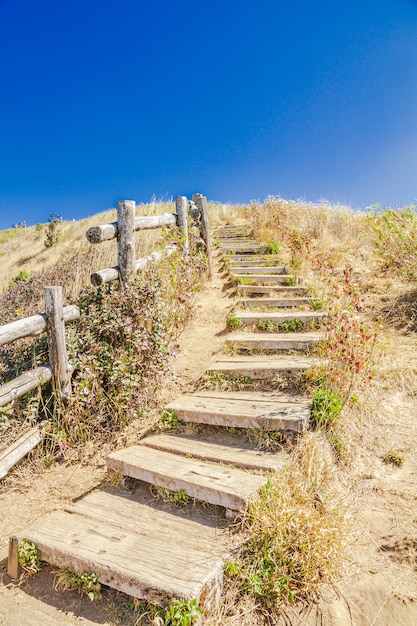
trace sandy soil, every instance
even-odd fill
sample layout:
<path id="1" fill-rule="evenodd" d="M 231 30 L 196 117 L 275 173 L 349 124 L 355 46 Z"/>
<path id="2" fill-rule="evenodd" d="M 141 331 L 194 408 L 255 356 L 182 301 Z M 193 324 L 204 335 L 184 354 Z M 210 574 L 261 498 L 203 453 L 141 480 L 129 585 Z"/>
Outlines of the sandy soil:
<path id="1" fill-rule="evenodd" d="M 402 378 L 394 389 L 382 383 L 371 394 L 369 413 L 353 436 L 363 438 L 363 446 L 350 468 L 345 468 L 348 489 L 355 502 L 352 524 L 356 538 L 344 579 L 323 591 L 323 598 L 318 606 L 291 607 L 278 623 L 309 626 L 320 624 L 327 626 L 414 626 L 417 622 L 417 423 L 416 398 Z M 45 625 L 60 624 L 133 624 L 130 600 L 121 594 L 106 590 L 103 602 L 93 603 L 74 592 L 59 592 L 53 590 L 53 570 L 49 567 L 20 586 L 10 581 L 5 572 L 5 560 L 8 536 L 52 510 L 94 488 L 104 480 L 106 449 L 93 453 L 91 462 L 81 465 L 51 467 L 41 475 L 30 475 L 29 470 L 17 471 L 0 495 L 0 558 L 2 562 L 0 592 L 0 625 L 19 626 L 23 624 Z M 178 394 L 191 390 L 214 355 L 219 351 L 226 328 L 226 318 L 234 303 L 234 292 L 225 275 L 217 272 L 214 280 L 198 297 L 196 314 L 179 340 L 178 353 L 174 365 Z M 395 339 L 398 348 L 390 356 L 390 366 L 398 361 L 398 370 L 415 376 L 415 340 L 397 335 Z M 405 458 L 401 468 L 384 462 L 383 453 L 390 449 L 400 450 Z M 237 617 L 230 624 L 249 624 L 248 617 Z"/>

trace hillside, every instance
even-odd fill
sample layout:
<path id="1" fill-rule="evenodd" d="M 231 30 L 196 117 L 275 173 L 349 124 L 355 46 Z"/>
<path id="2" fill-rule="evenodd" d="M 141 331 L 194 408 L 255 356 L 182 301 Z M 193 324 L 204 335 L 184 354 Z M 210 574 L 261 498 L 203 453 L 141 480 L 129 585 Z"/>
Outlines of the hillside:
<path id="1" fill-rule="evenodd" d="M 248 582 L 244 552 L 239 556 L 242 569 L 228 577 L 225 596 L 210 624 L 264 624 L 389 625 L 393 623 L 410 626 L 416 622 L 417 552 L 416 546 L 417 448 L 416 321 L 417 217 L 412 209 L 368 215 L 326 205 L 320 206 L 269 199 L 262 205 L 210 208 L 212 225 L 230 223 L 246 224 L 254 238 L 267 244 L 309 287 L 315 309 L 329 313 L 326 329 L 330 338 L 325 356 L 327 369 L 313 372 L 299 383 L 305 391 L 327 401 L 311 432 L 286 443 L 294 459 L 287 475 L 287 484 L 274 495 L 277 519 L 291 538 L 288 553 L 300 540 L 315 564 L 293 588 L 297 602 L 291 602 L 291 593 L 274 594 Z M 75 405 L 77 420 L 85 419 L 83 410 L 95 411 L 96 423 L 90 432 L 86 423 L 82 445 L 75 443 L 81 432 L 62 415 L 52 438 L 54 452 L 22 464 L 3 484 L 1 541 L 21 526 L 103 482 L 105 477 L 104 459 L 108 451 L 141 438 L 159 421 L 163 403 L 200 386 L 206 363 L 223 352 L 227 318 L 233 315 L 236 299 L 236 281 L 231 281 L 230 266 L 217 255 L 215 280 L 198 293 L 195 277 L 192 286 L 176 274 L 176 288 L 172 292 L 172 263 L 163 265 L 162 294 L 181 326 L 166 325 L 168 360 L 162 360 L 162 387 L 143 398 L 134 397 L 139 412 L 130 423 L 118 418 L 108 423 L 102 399 L 87 406 Z M 7 232 L 1 238 L 3 289 L 20 271 L 51 270 L 57 258 L 71 258 L 77 286 L 86 285 L 91 266 L 76 274 L 73 253 L 94 264 L 114 265 L 114 247 L 106 260 L 89 259 L 83 233 L 91 225 L 115 218 L 101 215 L 80 223 L 63 223 L 61 241 L 46 250 L 39 227 Z M 141 612 L 149 610 L 109 591 L 101 603 L 92 605 L 85 599 L 69 600 L 63 593 L 51 592 L 53 575 L 49 569 L 26 582 L 21 589 L 1 589 L 2 599 L 39 610 L 39 597 L 94 623 L 126 625 L 141 623 Z M 338 554 L 332 577 L 318 581 L 316 574 L 337 545 Z M 334 546 L 325 546 L 319 537 L 335 523 L 335 511 L 340 516 L 339 528 L 334 529 Z M 241 528 L 244 536 L 260 537 L 264 529 L 246 521 Z M 126 406 L 126 397 L 114 397 L 114 405 Z M 272 443 L 265 434 L 257 441 L 261 447 Z M 333 398 L 341 401 L 341 407 L 331 414 Z M 174 376 L 170 384 L 163 381 L 170 367 Z M 166 209 L 152 206 L 144 211 L 162 213 Z M 141 290 L 155 278 L 150 275 L 139 286 Z M 288 589 L 288 580 L 281 579 L 281 590 Z M 91 344 L 91 354 L 97 355 L 97 345 Z M 77 623 L 75 617 L 67 617 L 69 623 Z M 26 300 L 33 307 L 37 298 Z M 85 326 L 86 337 L 93 329 Z M 82 344 L 89 355 L 89 343 Z M 271 576 L 271 564 L 264 571 Z M 177 297 L 183 304 L 173 305 Z"/>

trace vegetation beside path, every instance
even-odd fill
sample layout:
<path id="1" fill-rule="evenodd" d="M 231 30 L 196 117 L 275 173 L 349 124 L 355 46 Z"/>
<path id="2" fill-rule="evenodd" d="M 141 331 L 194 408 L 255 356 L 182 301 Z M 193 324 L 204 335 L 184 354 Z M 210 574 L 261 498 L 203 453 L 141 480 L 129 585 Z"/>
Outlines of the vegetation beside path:
<path id="1" fill-rule="evenodd" d="M 270 198 L 265 203 L 242 207 L 211 206 L 212 222 L 248 223 L 255 238 L 268 244 L 311 288 L 311 296 L 329 313 L 326 326 L 330 341 L 320 349 L 327 366 L 314 369 L 298 381 L 299 388 L 313 394 L 313 431 L 290 443 L 294 458 L 283 477 L 272 479 L 259 500 L 236 529 L 243 539 L 242 548 L 226 566 L 226 587 L 224 597 L 211 623 L 252 625 L 298 622 L 294 612 L 319 604 L 332 587 L 345 596 L 357 624 L 367 623 L 357 612 L 359 591 L 352 591 L 357 579 L 371 604 L 372 586 L 362 578 L 363 571 L 372 569 L 380 585 L 379 570 L 389 582 L 386 605 L 380 607 L 382 617 L 392 601 L 409 608 L 410 624 L 413 618 L 411 605 L 416 582 L 415 557 L 416 521 L 412 512 L 417 494 L 415 449 L 417 444 L 415 353 L 417 322 L 417 237 L 417 218 L 414 208 L 361 214 L 341 207 L 291 202 Z M 119 294 L 109 286 L 70 297 L 70 302 L 79 302 L 86 315 L 74 334 L 70 331 L 71 358 L 76 365 L 73 413 L 52 405 L 48 390 L 34 393 L 0 415 L 3 436 L 46 416 L 52 424 L 46 447 L 31 455 L 42 466 L 81 457 L 87 442 L 99 445 L 125 431 L 128 423 L 144 423 L 155 399 L 155 393 L 164 383 L 180 332 L 192 308 L 192 295 L 204 278 L 204 258 L 196 253 L 187 265 L 179 254 L 139 277 L 119 309 Z M 67 285 L 69 276 L 78 277 L 94 253 L 84 248 L 68 253 L 67 258 L 26 280 L 23 275 L 3 294 L 2 323 L 40 310 L 37 288 L 60 279 Z M 146 624 L 148 606 L 118 598 L 111 624 Z M 21 341 L 18 353 L 6 352 L 6 365 L 39 359 L 46 349 L 40 340 Z M 384 538 L 385 528 L 391 528 L 391 539 Z M 1 374 L 6 378 L 11 371 L 6 368 Z"/>

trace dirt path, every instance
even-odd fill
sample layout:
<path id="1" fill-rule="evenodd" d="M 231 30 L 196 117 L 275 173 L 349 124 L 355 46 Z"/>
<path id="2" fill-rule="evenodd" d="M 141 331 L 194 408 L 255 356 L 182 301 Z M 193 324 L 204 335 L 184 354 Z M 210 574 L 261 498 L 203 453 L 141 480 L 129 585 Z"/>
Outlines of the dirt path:
<path id="1" fill-rule="evenodd" d="M 64 465 L 54 466 L 39 475 L 32 475 L 28 467 L 18 468 L 13 478 L 8 481 L 8 487 L 0 495 L 0 626 L 7 626 L 67 624 L 102 624 L 106 626 L 117 624 L 133 624 L 134 613 L 131 609 L 131 599 L 110 590 L 105 591 L 105 601 L 93 604 L 87 598 L 82 598 L 75 592 L 54 592 L 54 569 L 48 566 L 21 586 L 11 582 L 6 575 L 8 537 L 19 529 L 27 526 L 51 511 L 57 509 L 99 485 L 106 477 L 105 460 L 108 450 L 102 449 L 92 452 L 92 461 L 86 464 Z M 197 297 L 196 312 L 178 341 L 178 352 L 173 365 L 179 395 L 192 389 L 222 344 L 222 337 L 226 330 L 226 318 L 235 301 L 235 291 L 222 274 L 218 256 L 215 261 L 216 270 L 214 278 Z"/>
<path id="2" fill-rule="evenodd" d="M 395 389 L 385 387 L 382 381 L 380 387 L 373 391 L 367 420 L 358 426 L 360 433 L 351 433 L 355 438 L 362 438 L 363 445 L 355 463 L 346 470 L 347 491 L 355 502 L 352 525 L 357 533 L 345 579 L 326 591 L 318 607 L 290 608 L 282 622 L 294 626 L 414 626 L 417 622 L 417 424 L 416 398 L 404 384 L 399 383 Z M 58 592 L 53 589 L 54 576 L 52 568 L 47 568 L 20 587 L 7 580 L 3 559 L 0 589 L 0 626 L 71 624 L 133 625 L 133 602 L 121 594 L 106 589 L 103 602 L 93 603 L 74 592 Z M 9 489 L 0 495 L 0 557 L 4 557 L 9 535 L 74 498 L 99 485 L 105 476 L 104 460 L 107 451 L 103 449 L 95 455 L 92 464 L 52 467 L 40 476 L 22 474 L 9 483 Z M 226 329 L 226 318 L 234 303 L 234 292 L 225 275 L 216 272 L 214 280 L 197 298 L 196 314 L 179 340 L 178 353 L 174 363 L 174 371 L 178 384 L 178 395 L 191 390 L 221 346 Z M 415 339 L 395 336 L 397 350 L 390 357 L 390 365 L 397 362 L 399 371 L 413 372 L 415 360 Z M 405 457 L 401 468 L 384 462 L 381 450 L 399 449 Z M 251 624 L 250 617 L 237 616 L 231 624 Z"/>

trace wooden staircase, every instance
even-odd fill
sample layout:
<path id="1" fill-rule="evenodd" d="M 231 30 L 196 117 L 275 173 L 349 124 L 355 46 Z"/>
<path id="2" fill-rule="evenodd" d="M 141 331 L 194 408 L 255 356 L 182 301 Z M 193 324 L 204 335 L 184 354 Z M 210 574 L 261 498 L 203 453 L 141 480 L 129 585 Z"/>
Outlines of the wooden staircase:
<path id="1" fill-rule="evenodd" d="M 268 381 L 285 378 L 288 382 L 286 391 L 239 391 L 197 390 L 170 403 L 165 409 L 174 412 L 179 421 L 200 425 L 193 436 L 174 432 L 146 437 L 139 444 L 111 453 L 107 460 L 108 470 L 150 485 L 176 492 L 222 509 L 223 513 L 214 525 L 210 518 L 194 520 L 185 518 L 176 512 L 153 507 L 136 493 L 129 495 L 120 491 L 94 491 L 61 511 L 53 512 L 16 535 L 18 540 L 25 538 L 37 544 L 43 560 L 79 574 L 85 571 L 99 573 L 101 582 L 132 596 L 165 605 L 174 597 L 197 599 L 204 612 L 208 612 L 221 595 L 223 563 L 230 549 L 222 530 L 227 524 L 226 519 L 243 513 L 265 484 L 271 471 L 279 472 L 288 460 L 288 454 L 283 450 L 271 452 L 254 449 L 245 437 L 233 436 L 228 429 L 257 429 L 303 433 L 308 427 L 311 400 L 291 390 L 291 378 L 319 362 L 319 358 L 303 353 L 325 337 L 316 327 L 325 314 L 311 310 L 311 300 L 305 296 L 307 289 L 272 255 L 265 255 L 265 246 L 251 240 L 243 226 L 218 228 L 216 235 L 232 276 L 236 279 L 238 292 L 246 296 L 238 301 L 239 308 L 233 314 L 243 322 L 239 332 L 230 332 L 224 341 L 228 353 L 217 357 L 207 368 L 207 377 L 222 376 L 232 380 L 243 377 L 247 381 Z M 291 333 L 277 332 L 283 323 L 298 320 L 304 330 Z M 14 573 L 16 566 L 15 540 L 9 556 L 9 572 Z M 259 332 L 260 323 L 272 328 L 271 332 Z M 201 425 L 226 429 L 207 429 L 202 435 Z M 263 349 L 267 354 L 252 354 Z"/>

